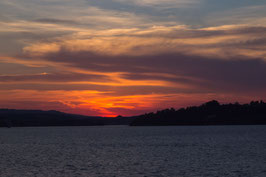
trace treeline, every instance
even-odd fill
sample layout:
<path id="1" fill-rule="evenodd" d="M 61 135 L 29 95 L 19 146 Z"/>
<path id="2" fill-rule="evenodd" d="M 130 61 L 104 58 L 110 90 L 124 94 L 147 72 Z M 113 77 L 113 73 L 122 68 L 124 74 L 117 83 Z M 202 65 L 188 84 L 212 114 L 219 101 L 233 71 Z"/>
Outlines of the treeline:
<path id="1" fill-rule="evenodd" d="M 242 105 L 238 103 L 232 104 L 220 104 L 218 101 L 214 100 L 203 104 L 200 106 L 196 106 L 184 108 L 177 110 L 173 109 L 173 108 L 146 114 L 137 117 L 130 125 L 133 126 L 153 126 L 176 125 L 243 125 L 262 124 L 266 124 L 266 103 L 262 101 L 252 101 L 251 103 Z"/>

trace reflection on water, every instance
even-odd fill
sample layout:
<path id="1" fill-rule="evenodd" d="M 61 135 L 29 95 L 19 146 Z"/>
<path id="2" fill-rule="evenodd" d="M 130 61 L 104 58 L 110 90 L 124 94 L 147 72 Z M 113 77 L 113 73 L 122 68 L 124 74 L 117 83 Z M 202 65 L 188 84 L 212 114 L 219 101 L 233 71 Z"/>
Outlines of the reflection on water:
<path id="1" fill-rule="evenodd" d="M 102 176 L 106 177 L 117 176 L 159 176 L 192 177 L 222 176 L 237 177 L 266 177 L 266 126 L 213 126 L 191 127 L 138 127 L 116 126 L 105 126 L 103 127 L 58 127 L 36 128 L 14 128 L 8 129 L 4 128 L 0 129 L 0 176 L 41 176 L 45 177 L 66 176 Z"/>

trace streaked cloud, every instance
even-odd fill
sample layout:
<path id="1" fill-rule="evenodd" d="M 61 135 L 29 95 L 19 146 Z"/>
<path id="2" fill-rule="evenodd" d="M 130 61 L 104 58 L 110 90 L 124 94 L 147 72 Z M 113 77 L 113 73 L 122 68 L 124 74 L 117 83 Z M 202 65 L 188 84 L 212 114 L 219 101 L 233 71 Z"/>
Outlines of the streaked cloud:
<path id="1" fill-rule="evenodd" d="M 153 55 L 163 53 L 176 53 L 197 55 L 207 57 L 216 55 L 217 59 L 239 56 L 254 58 L 265 58 L 265 41 L 266 27 L 263 26 L 229 25 L 227 26 L 212 27 L 199 29 L 192 29 L 185 26 L 181 26 L 167 27 L 161 26 L 144 29 L 132 28 L 134 29 L 117 29 L 98 31 L 77 32 L 71 36 L 60 38 L 58 38 L 53 42 L 32 44 L 24 48 L 24 53 L 30 55 L 41 56 L 48 55 L 52 53 L 59 53 L 60 51 L 79 52 L 89 52 L 93 54 L 108 55 L 116 56 L 123 55 L 135 56 L 138 55 Z"/>
<path id="2" fill-rule="evenodd" d="M 200 3 L 200 0 L 167 0 L 163 1 L 163 2 L 159 0 L 126 0 L 115 0 L 113 1 L 123 3 L 134 4 L 140 6 L 145 6 L 161 8 L 181 8 L 188 7 L 190 5 L 196 4 Z"/>
<path id="3" fill-rule="evenodd" d="M 118 114 L 133 115 L 169 107 L 178 107 L 196 104 L 213 99 L 217 99 L 223 102 L 246 101 L 265 98 L 266 81 L 263 79 L 266 74 L 266 22 L 265 1 L 224 1 L 198 0 L 168 0 L 164 1 L 152 0 L 96 0 L 81 0 L 73 1 L 45 0 L 41 1 L 29 0 L 0 1 L 0 107 L 31 109 L 55 109 L 67 112 L 91 115 L 105 115 L 114 116 Z"/>

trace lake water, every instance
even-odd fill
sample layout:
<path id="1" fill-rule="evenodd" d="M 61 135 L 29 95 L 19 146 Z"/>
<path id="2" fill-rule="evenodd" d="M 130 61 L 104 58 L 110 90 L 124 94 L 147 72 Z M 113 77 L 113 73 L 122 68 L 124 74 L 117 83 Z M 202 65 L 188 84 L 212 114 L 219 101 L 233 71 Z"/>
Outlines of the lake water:
<path id="1" fill-rule="evenodd" d="M 76 127 L 10 128 L 0 128 L 0 176 L 9 177 L 15 176 L 20 177 L 34 176 L 39 177 L 83 176 L 90 177 L 99 176 L 106 177 L 119 176 L 123 177 L 130 176 L 148 176 L 154 177 L 158 176 L 189 177 L 257 177 L 266 177 L 266 126 L 201 126 L 197 127 L 189 126 L 180 127 L 176 126 L 170 127 L 139 127 L 117 126 L 101 126 L 97 127 Z"/>

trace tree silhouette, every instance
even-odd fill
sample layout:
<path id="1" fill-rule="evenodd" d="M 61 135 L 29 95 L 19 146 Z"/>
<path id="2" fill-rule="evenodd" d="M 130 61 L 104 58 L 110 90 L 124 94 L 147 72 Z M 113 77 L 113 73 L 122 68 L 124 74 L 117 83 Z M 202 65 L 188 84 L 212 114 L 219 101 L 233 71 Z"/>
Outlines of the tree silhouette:
<path id="1" fill-rule="evenodd" d="M 168 109 L 162 110 L 155 113 L 150 113 L 142 115 L 136 118 L 130 125 L 189 125 L 233 125 L 242 124 L 246 125 L 251 124 L 266 124 L 266 104 L 262 101 L 253 101 L 248 104 L 241 105 L 237 102 L 233 104 L 225 104 L 221 105 L 218 101 L 212 100 L 197 107 L 195 106 L 184 108 L 178 109 L 180 110 Z"/>

